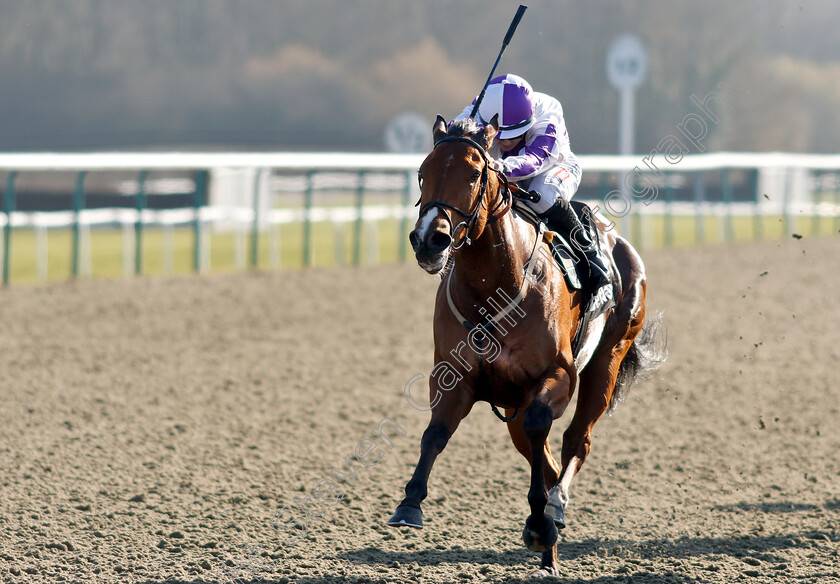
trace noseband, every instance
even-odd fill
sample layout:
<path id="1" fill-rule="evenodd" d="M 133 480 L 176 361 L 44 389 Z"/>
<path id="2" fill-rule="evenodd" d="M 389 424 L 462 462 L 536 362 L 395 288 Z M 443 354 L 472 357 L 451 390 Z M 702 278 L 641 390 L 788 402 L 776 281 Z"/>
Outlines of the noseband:
<path id="1" fill-rule="evenodd" d="M 485 163 L 481 175 L 481 186 L 478 198 L 473 210 L 468 212 L 448 203 L 438 200 L 427 202 L 419 209 L 419 215 L 423 216 L 427 211 L 433 208 L 440 208 L 449 209 L 463 216 L 465 220 L 454 226 L 450 217 L 451 235 L 453 242 L 458 229 L 463 225 L 466 235 L 458 245 L 453 245 L 453 249 L 457 250 L 465 244 L 470 246 L 481 208 L 484 205 L 489 177 L 488 171 L 491 167 L 490 158 L 484 147 L 477 142 L 470 138 L 464 137 L 449 136 L 441 139 L 435 143 L 434 148 L 445 142 L 463 142 L 475 148 L 481 155 Z M 503 172 L 494 169 L 504 184 L 504 189 L 501 194 L 501 200 L 489 213 L 488 223 L 495 222 L 510 210 L 513 201 L 508 179 Z M 419 199 L 417 205 L 421 204 Z"/>

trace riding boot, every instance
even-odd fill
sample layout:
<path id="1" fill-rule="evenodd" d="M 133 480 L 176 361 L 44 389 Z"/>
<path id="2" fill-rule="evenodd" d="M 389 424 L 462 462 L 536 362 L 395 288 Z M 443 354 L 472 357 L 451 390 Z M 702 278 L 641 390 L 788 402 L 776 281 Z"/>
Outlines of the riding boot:
<path id="1" fill-rule="evenodd" d="M 605 259 L 598 245 L 593 240 L 589 232 L 581 222 L 568 201 L 564 199 L 558 199 L 553 206 L 539 216 L 545 219 L 550 228 L 568 236 L 573 246 L 582 251 L 590 267 L 590 285 L 593 301 L 590 305 L 590 311 L 603 312 L 612 306 L 612 288 L 610 280 L 610 273 Z"/>

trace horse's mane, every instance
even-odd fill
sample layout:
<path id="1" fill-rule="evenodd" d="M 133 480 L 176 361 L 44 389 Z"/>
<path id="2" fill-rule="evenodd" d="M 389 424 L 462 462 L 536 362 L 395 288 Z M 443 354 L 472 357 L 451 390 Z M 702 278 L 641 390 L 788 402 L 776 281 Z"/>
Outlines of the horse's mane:
<path id="1" fill-rule="evenodd" d="M 482 127 L 473 118 L 464 118 L 462 119 L 453 120 L 447 131 L 447 136 L 454 137 L 470 137 L 481 131 Z"/>

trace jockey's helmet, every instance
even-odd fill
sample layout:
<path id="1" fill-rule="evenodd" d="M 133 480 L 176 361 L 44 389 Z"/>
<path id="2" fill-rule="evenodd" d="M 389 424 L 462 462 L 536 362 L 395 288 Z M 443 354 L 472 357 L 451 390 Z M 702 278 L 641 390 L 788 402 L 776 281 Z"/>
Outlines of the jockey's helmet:
<path id="1" fill-rule="evenodd" d="M 477 115 L 479 123 L 486 124 L 498 113 L 499 132 L 495 138 L 504 140 L 511 139 L 522 135 L 534 124 L 535 120 L 531 86 L 524 78 L 512 74 L 508 74 L 493 78 L 488 85 Z"/>

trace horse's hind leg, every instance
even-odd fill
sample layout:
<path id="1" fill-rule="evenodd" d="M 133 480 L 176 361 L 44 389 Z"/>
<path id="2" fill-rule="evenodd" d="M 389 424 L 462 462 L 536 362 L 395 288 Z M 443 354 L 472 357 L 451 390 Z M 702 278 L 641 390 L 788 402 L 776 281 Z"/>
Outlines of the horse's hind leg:
<path id="1" fill-rule="evenodd" d="M 543 552 L 543 563 L 549 563 L 547 567 L 554 569 L 554 555 L 553 548 L 557 541 L 558 533 L 552 518 L 546 515 L 546 505 L 548 501 L 548 492 L 546 479 L 556 471 L 547 470 L 550 453 L 546 447 L 553 420 L 560 417 L 570 401 L 571 395 L 571 378 L 567 371 L 560 369 L 550 377 L 543 380 L 542 387 L 533 400 L 525 409 L 522 424 L 522 428 L 530 446 L 531 478 L 528 499 L 531 513 L 526 522 L 523 534 L 523 539 L 526 546 L 533 551 Z"/>
<path id="2" fill-rule="evenodd" d="M 580 376 L 578 400 L 575 413 L 570 425 L 564 433 L 561 457 L 562 470 L 560 479 L 549 495 L 549 507 L 558 509 L 561 515 L 569 500 L 569 493 L 572 480 L 583 464 L 590 450 L 592 430 L 596 422 L 608 408 L 611 402 L 621 364 L 644 322 L 644 301 L 645 289 L 644 280 L 638 280 L 623 297 L 613 316 L 618 324 L 610 327 L 611 334 L 602 340 L 600 346 Z"/>
<path id="3" fill-rule="evenodd" d="M 555 494 L 557 490 L 556 485 L 561 475 L 561 468 L 551 452 L 548 439 L 544 447 L 544 478 L 546 489 L 550 489 L 549 498 L 546 509 L 546 513 L 554 522 L 558 528 L 565 528 L 565 523 L 562 507 L 559 503 Z M 522 417 L 520 416 L 512 422 L 508 423 L 508 429 L 514 444 L 519 452 L 531 463 L 532 459 L 531 452 L 531 446 L 522 427 Z M 507 416 L 511 416 L 511 411 L 506 411 Z"/>
<path id="4" fill-rule="evenodd" d="M 529 464 L 532 462 L 531 449 L 531 445 L 523 427 L 523 422 L 524 416 L 518 416 L 512 421 L 506 424 L 513 443 L 517 450 L 525 457 Z M 543 451 L 544 455 L 544 479 L 547 490 L 551 488 L 559 481 L 561 467 L 554 457 L 549 446 L 549 440 L 546 440 Z M 506 408 L 505 415 L 509 417 L 513 414 L 514 410 Z"/>
<path id="5" fill-rule="evenodd" d="M 524 415 L 517 417 L 506 425 L 516 449 L 527 459 L 530 465 L 532 461 L 531 445 L 523 426 Z M 550 489 L 556 484 L 560 476 L 560 467 L 551 452 L 548 439 L 546 439 L 543 450 L 543 472 L 545 489 Z M 538 576 L 558 575 L 557 568 L 557 544 L 542 552 L 540 570 L 531 575 Z M 513 414 L 513 410 L 506 410 L 505 415 L 509 417 Z"/>
<path id="6" fill-rule="evenodd" d="M 528 498 L 531 514 L 527 519 L 523 533 L 523 539 L 526 546 L 533 551 L 544 552 L 548 551 L 555 545 L 558 535 L 557 530 L 552 520 L 545 515 L 545 506 L 548 501 L 548 494 L 544 480 L 544 468 L 546 464 L 544 453 L 544 445 L 547 440 L 553 419 L 552 409 L 546 403 L 539 401 L 534 401 L 525 409 L 523 427 L 530 444 L 532 453 L 531 466 L 531 482 L 528 494 Z"/>

